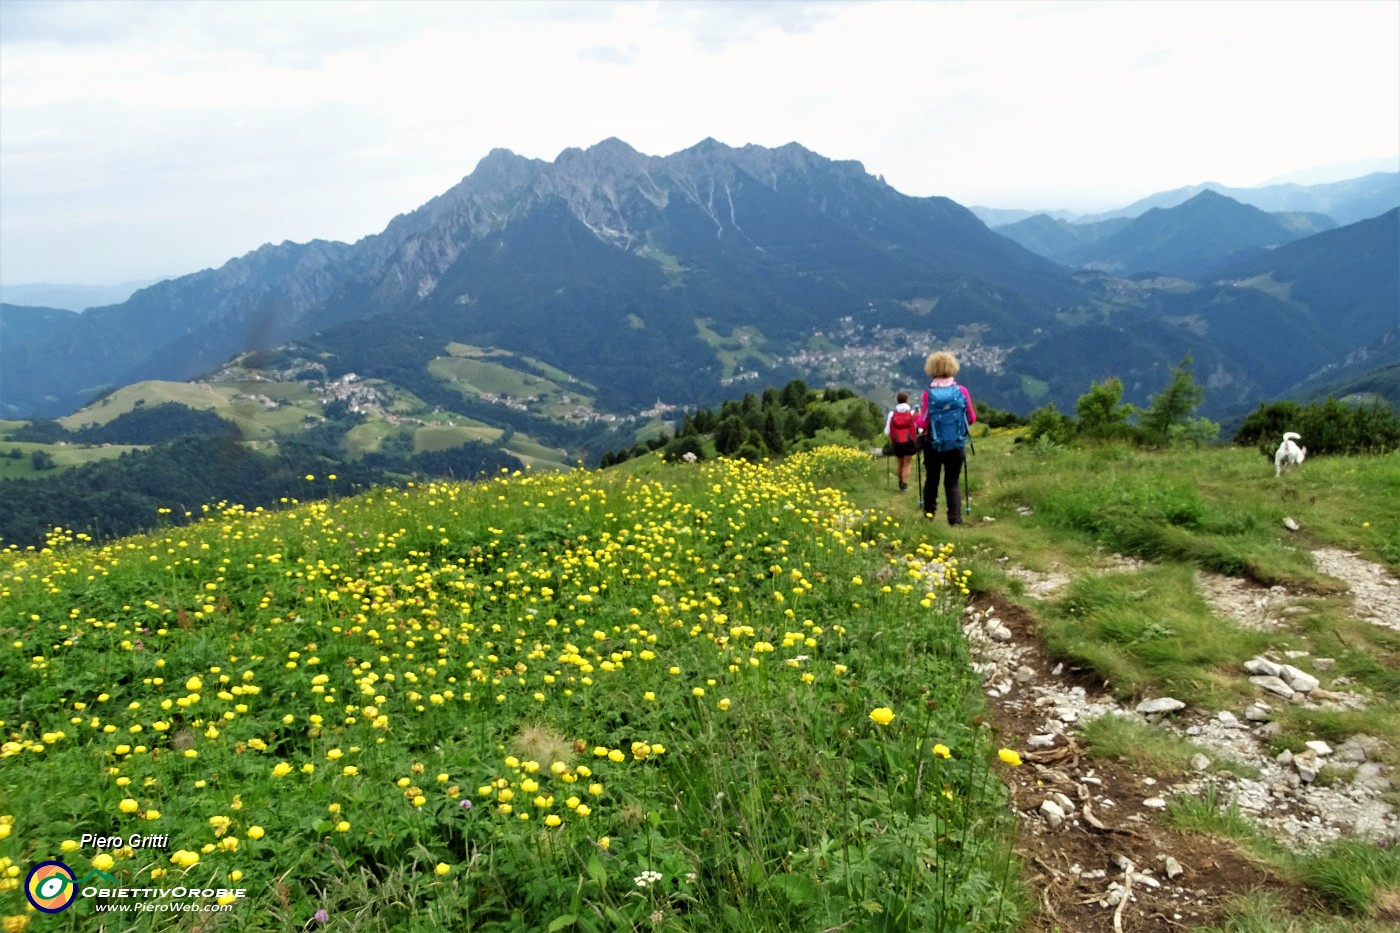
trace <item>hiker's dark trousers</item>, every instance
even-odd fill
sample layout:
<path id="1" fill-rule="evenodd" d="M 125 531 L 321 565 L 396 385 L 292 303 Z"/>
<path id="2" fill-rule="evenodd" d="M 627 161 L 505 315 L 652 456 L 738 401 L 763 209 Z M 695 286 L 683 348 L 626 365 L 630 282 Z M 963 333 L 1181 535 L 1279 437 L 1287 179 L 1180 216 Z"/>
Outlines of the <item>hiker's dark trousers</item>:
<path id="1" fill-rule="evenodd" d="M 937 515 L 938 491 L 941 473 L 947 507 L 947 517 L 950 524 L 962 524 L 962 500 L 959 482 L 965 462 L 965 448 L 956 448 L 945 451 L 935 451 L 925 446 L 924 451 L 925 480 L 923 491 L 923 512 L 928 515 Z"/>

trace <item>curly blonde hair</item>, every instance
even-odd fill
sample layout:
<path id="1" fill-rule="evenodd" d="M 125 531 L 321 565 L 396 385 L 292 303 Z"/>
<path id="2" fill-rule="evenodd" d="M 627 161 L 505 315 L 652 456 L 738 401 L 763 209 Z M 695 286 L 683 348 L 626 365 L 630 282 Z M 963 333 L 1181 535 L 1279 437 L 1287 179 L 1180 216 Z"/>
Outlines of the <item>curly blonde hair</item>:
<path id="1" fill-rule="evenodd" d="M 956 376 L 960 368 L 960 364 L 952 354 L 946 351 L 937 351 L 932 353 L 927 357 L 924 367 L 926 374 L 933 378 L 950 378 Z"/>

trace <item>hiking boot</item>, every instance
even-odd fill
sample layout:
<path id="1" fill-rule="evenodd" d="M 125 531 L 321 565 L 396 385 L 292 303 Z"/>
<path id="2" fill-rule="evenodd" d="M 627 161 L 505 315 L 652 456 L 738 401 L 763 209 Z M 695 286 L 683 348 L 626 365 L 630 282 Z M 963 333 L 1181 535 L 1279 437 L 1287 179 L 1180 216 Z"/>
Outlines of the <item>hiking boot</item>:
<path id="1" fill-rule="evenodd" d="M 908 483 L 900 481 L 898 488 L 900 492 L 906 491 Z"/>

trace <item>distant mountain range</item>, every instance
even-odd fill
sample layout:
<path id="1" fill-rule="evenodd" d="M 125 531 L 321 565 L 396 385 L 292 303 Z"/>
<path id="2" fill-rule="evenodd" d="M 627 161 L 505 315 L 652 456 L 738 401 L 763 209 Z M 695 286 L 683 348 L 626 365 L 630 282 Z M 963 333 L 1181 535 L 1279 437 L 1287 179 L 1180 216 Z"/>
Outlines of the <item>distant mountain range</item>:
<path id="1" fill-rule="evenodd" d="M 459 415 L 560 448 L 673 406 L 693 407 L 794 378 L 852 386 L 875 397 L 920 383 L 922 357 L 935 346 L 953 346 L 965 363 L 964 378 L 986 402 L 1025 413 L 1048 401 L 1068 408 L 1093 380 L 1118 375 L 1130 400 L 1142 401 L 1165 384 L 1169 367 L 1191 353 L 1213 413 L 1251 406 L 1383 342 L 1397 327 L 1396 213 L 1350 225 L 1308 211 L 1268 212 L 1210 191 L 1133 217 L 1066 226 L 1052 219 L 994 232 L 952 200 L 903 196 L 853 162 L 831 161 L 800 146 L 731 148 L 710 140 L 666 157 L 644 155 L 615 139 L 544 162 L 494 150 L 458 185 L 357 243 L 269 244 L 217 268 L 144 287 L 121 304 L 74 313 L 0 304 L 0 415 L 11 418 L 67 414 L 103 392 L 144 379 L 234 382 L 275 408 L 277 393 L 250 388 L 298 378 L 374 389 L 388 418 Z"/>
<path id="2" fill-rule="evenodd" d="M 137 290 L 159 280 L 146 280 L 122 283 L 115 285 L 49 284 L 42 283 L 30 284 L 0 285 L 0 303 L 54 308 L 77 312 L 96 307 L 121 303 L 127 299 Z"/>
<path id="3" fill-rule="evenodd" d="M 1037 253 L 1069 267 L 1084 267 L 1128 275 L 1153 272 L 1194 279 L 1208 278 L 1215 270 L 1288 242 L 1337 227 L 1335 222 L 1325 214 L 1290 212 L 1268 213 L 1206 189 L 1178 206 L 1167 208 L 1154 207 L 1135 217 L 1120 217 L 1089 223 L 1072 223 L 1039 215 L 999 228 L 998 232 Z"/>
<path id="4" fill-rule="evenodd" d="M 995 229 L 1039 215 L 1080 224 L 1089 224 L 1112 219 L 1137 217 L 1151 209 L 1175 207 L 1208 190 L 1267 212 L 1295 212 L 1325 214 L 1340 226 L 1376 216 L 1400 204 L 1400 172 L 1373 172 L 1356 178 L 1310 185 L 1284 183 L 1248 188 L 1230 187 L 1211 182 L 1155 193 L 1119 209 L 1095 214 L 1078 214 L 1068 210 L 1037 211 L 990 208 L 975 206 L 970 209 L 989 226 Z"/>

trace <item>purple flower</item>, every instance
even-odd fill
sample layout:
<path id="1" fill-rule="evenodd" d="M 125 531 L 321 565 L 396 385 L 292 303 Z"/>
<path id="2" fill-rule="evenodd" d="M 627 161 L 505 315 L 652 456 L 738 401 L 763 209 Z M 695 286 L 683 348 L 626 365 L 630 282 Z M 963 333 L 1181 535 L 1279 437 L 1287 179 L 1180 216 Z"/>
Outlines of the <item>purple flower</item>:
<path id="1" fill-rule="evenodd" d="M 473 805 L 472 801 L 469 799 L 462 799 L 459 804 L 459 808 L 465 810 L 471 809 Z"/>
<path id="2" fill-rule="evenodd" d="M 313 919 L 321 923 L 326 923 L 329 919 L 329 913 L 324 909 L 319 909 L 314 915 Z"/>

